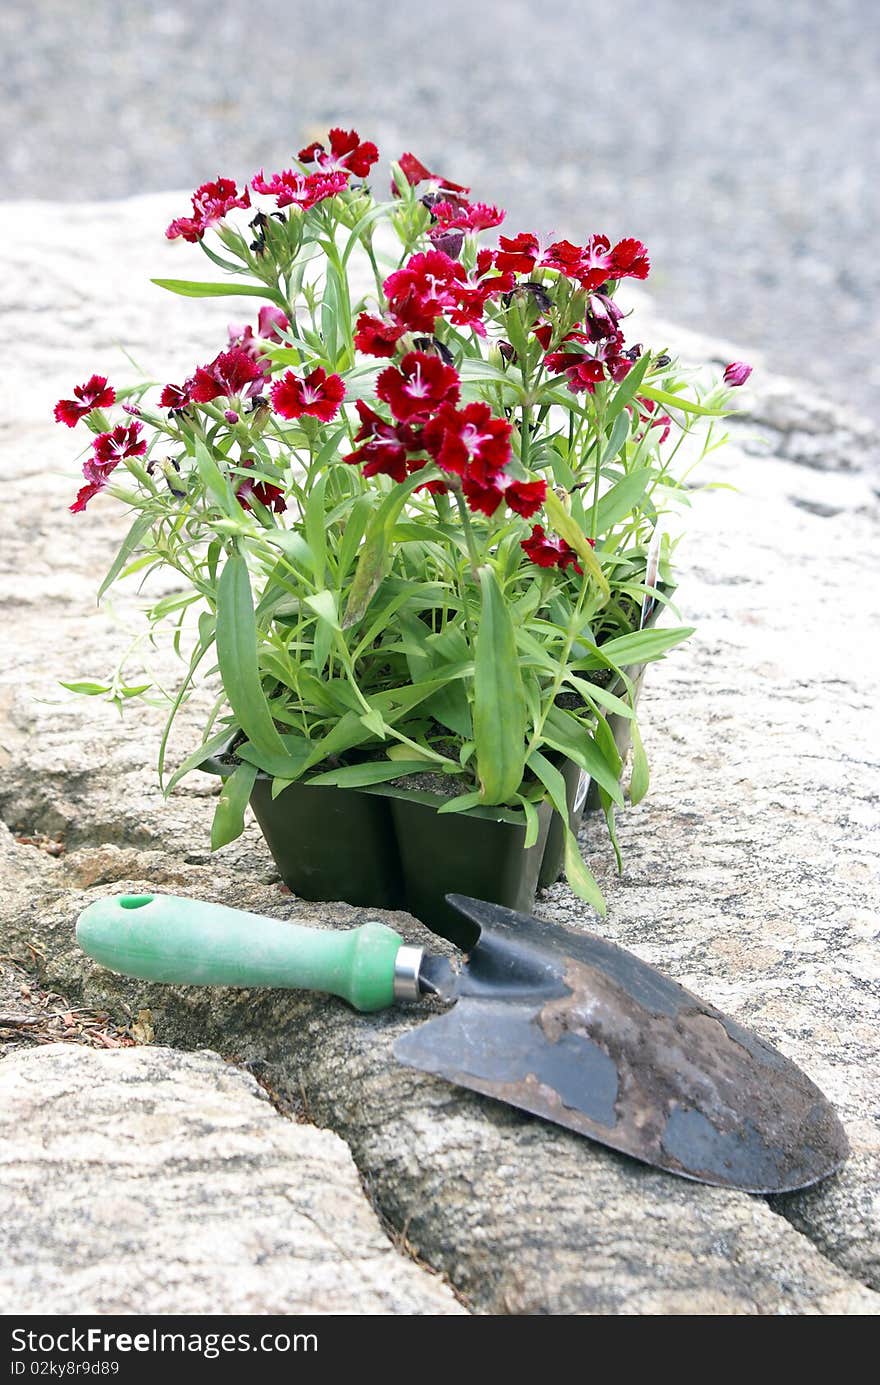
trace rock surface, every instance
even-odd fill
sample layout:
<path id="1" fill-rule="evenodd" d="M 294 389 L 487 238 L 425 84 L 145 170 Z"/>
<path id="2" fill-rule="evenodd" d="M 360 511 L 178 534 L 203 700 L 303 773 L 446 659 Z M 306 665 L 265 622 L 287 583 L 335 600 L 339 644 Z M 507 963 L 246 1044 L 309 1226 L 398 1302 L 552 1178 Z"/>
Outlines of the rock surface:
<path id="1" fill-rule="evenodd" d="M 335 1134 L 279 1117 L 254 1078 L 210 1052 L 184 1054 L 162 1048 L 136 1048 L 100 1053 L 60 1043 L 33 1053 L 18 1053 L 0 1066 L 0 1311 L 6 1314 L 201 1314 L 464 1314 L 446 1284 L 397 1252 L 368 1206 L 348 1149 Z"/>
<path id="2" fill-rule="evenodd" d="M 875 658 L 877 502 L 859 463 L 873 437 L 828 406 L 804 412 L 790 386 L 772 380 L 757 392 L 756 414 L 774 397 L 772 421 L 737 423 L 733 446 L 706 462 L 699 478 L 738 489 L 696 489 L 681 558 L 680 610 L 697 636 L 653 670 L 645 685 L 642 722 L 654 780 L 648 800 L 620 817 L 625 873 L 618 879 L 604 834 L 589 821 L 583 841 L 610 902 L 601 930 L 758 1030 L 803 1065 L 841 1109 L 855 1154 L 841 1176 L 808 1193 L 767 1202 L 665 1178 L 558 1130 L 392 1064 L 389 1044 L 414 1016 L 360 1017 L 331 999 L 275 993 L 177 991 L 114 978 L 79 955 L 71 935 L 78 910 L 100 894 L 159 888 L 321 924 L 357 922 L 364 914 L 345 906 L 306 905 L 285 895 L 256 829 L 214 857 L 207 848 L 213 781 L 196 775 L 165 803 L 155 788 L 153 768 L 159 713 L 135 708 L 122 721 L 102 702 L 68 699 L 57 679 L 102 676 L 136 629 L 134 593 L 97 612 L 93 593 L 125 525 L 111 503 L 96 502 L 84 521 L 64 512 L 77 483 L 69 433 L 45 421 L 58 394 L 97 367 L 124 378 L 114 340 L 123 338 L 159 378 L 172 379 L 214 352 L 227 315 L 221 305 L 180 303 L 144 286 L 147 272 L 193 274 L 154 235 L 176 198 L 64 210 L 69 251 L 60 256 L 53 210 L 14 252 L 21 287 L 11 295 L 10 337 L 23 344 L 25 384 L 3 444 L 2 601 L 12 657 L 0 675 L 0 814 L 10 829 L 1 839 L 0 937 L 13 988 L 27 975 L 144 1036 L 143 1011 L 159 1044 L 216 1051 L 252 1067 L 283 1103 L 346 1139 L 372 1198 L 391 1226 L 477 1310 L 495 1313 L 876 1314 L 880 1279 L 877 1106 L 876 772 L 865 743 L 879 675 Z M 560 884 L 539 900 L 539 914 L 597 928 L 597 920 Z M 829 460 L 834 474 L 798 464 L 785 440 L 800 432 L 817 440 L 811 460 Z M 719 348 L 663 327 L 661 336 L 698 364 Z M 199 707 L 194 703 L 180 720 L 176 754 L 195 744 Z M 428 939 L 407 915 L 387 917 L 412 939 Z M 0 232 L 26 214 L 0 208 Z M 35 324 L 52 311 L 53 331 L 35 338 Z"/>

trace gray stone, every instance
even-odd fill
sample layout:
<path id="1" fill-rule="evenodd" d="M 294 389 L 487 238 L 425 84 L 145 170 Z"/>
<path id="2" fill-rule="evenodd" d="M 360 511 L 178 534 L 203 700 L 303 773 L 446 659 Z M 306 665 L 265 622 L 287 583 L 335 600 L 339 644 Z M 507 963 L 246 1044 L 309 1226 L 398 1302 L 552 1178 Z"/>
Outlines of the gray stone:
<path id="1" fill-rule="evenodd" d="M 278 1116 L 254 1078 L 210 1052 L 184 1054 L 162 1048 L 131 1048 L 101 1053 L 63 1044 L 11 1057 L 0 1066 L 0 1311 L 9 1314 L 357 1314 L 454 1315 L 466 1312 L 443 1281 L 421 1269 L 392 1245 L 365 1198 L 349 1151 L 337 1135 Z"/>
<path id="2" fill-rule="evenodd" d="M 226 312 L 216 304 L 182 304 L 142 288 L 144 264 L 163 274 L 172 248 L 154 243 L 170 198 L 67 211 L 71 258 L 49 255 L 57 212 L 43 211 L 32 246 L 15 250 L 25 285 L 11 329 L 26 344 L 39 307 L 60 304 L 52 339 L 38 343 L 45 373 L 26 382 L 4 452 L 1 591 L 12 658 L 0 674 L 0 815 L 18 836 L 58 835 L 66 849 L 60 857 L 0 837 L 2 951 L 37 967 L 43 985 L 107 1011 L 122 1025 L 149 1008 L 157 1042 L 193 1049 L 208 1047 L 252 1065 L 284 1104 L 342 1135 L 387 1222 L 479 1310 L 497 1313 L 876 1313 L 878 1300 L 863 1284 L 879 1285 L 877 1094 L 878 1042 L 875 934 L 876 770 L 865 735 L 879 680 L 875 651 L 877 501 L 863 472 L 824 472 L 744 449 L 755 422 L 738 426 L 733 447 L 710 458 L 698 476 L 729 489 L 694 489 L 681 562 L 680 611 L 698 634 L 648 674 L 641 718 L 654 778 L 650 797 L 618 820 L 625 860 L 621 878 L 599 824 L 585 824 L 583 846 L 608 895 L 610 913 L 601 923 L 560 884 L 538 901 L 540 915 L 594 928 L 635 951 L 780 1045 L 817 1080 L 843 1113 L 855 1155 L 841 1176 L 808 1193 L 768 1203 L 663 1177 L 544 1124 L 393 1065 L 389 1044 L 413 1016 L 360 1017 L 332 999 L 271 993 L 177 991 L 120 980 L 86 962 L 72 943 L 78 909 L 98 895 L 157 887 L 323 925 L 357 923 L 364 911 L 303 903 L 286 896 L 256 830 L 214 857 L 207 851 L 212 780 L 198 775 L 163 803 L 152 776 L 158 713 L 131 708 L 123 720 L 103 704 L 66 697 L 56 679 L 99 675 L 125 646 L 136 620 L 136 596 L 120 593 L 111 618 L 93 608 L 95 582 L 124 531 L 122 517 L 99 499 L 85 520 L 64 513 L 77 482 L 68 433 L 42 421 L 58 394 L 96 366 L 125 379 L 110 356 L 114 336 L 156 347 L 155 375 L 173 380 L 217 349 Z M 770 440 L 798 430 L 825 438 L 828 453 L 852 448 L 831 406 L 804 413 L 785 385 L 757 382 L 751 398 L 780 395 Z M 173 751 L 179 757 L 194 745 L 202 703 L 185 709 Z M 694 365 L 721 350 L 692 337 L 682 342 Z M 387 920 L 414 940 L 427 937 L 405 914 Z M 109 262 L 113 303 L 100 290 L 101 266 Z M 46 255 L 49 285 L 27 268 Z"/>

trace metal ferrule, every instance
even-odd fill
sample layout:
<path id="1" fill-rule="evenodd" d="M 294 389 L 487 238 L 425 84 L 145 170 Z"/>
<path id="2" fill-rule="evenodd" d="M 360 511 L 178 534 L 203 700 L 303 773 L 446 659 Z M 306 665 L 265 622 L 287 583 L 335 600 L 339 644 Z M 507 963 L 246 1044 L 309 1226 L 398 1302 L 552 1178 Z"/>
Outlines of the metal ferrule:
<path id="1" fill-rule="evenodd" d="M 421 999 L 419 976 L 425 949 L 419 947 L 402 945 L 396 954 L 393 983 L 394 998 L 398 1000 L 415 1001 Z"/>

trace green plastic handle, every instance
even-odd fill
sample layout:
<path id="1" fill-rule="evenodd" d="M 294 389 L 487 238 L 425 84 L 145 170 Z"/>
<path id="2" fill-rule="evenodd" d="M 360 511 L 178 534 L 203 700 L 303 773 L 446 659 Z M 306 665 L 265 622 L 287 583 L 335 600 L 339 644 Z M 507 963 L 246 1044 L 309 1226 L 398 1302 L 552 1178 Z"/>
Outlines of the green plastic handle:
<path id="1" fill-rule="evenodd" d="M 374 920 L 347 931 L 319 930 L 189 898 L 157 895 L 128 895 L 97 900 L 80 914 L 76 930 L 77 941 L 88 955 L 112 970 L 140 978 L 169 983 L 250 987 L 264 986 L 322 991 L 341 996 L 362 1012 L 381 1010 L 393 1004 L 395 959 L 403 941 L 393 930 Z"/>

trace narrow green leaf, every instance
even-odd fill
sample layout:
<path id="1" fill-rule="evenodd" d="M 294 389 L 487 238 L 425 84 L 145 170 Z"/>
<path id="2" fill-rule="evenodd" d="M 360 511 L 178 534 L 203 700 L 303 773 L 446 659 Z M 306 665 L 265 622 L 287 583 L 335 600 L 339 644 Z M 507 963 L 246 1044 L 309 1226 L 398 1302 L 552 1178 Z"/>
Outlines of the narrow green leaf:
<path id="1" fill-rule="evenodd" d="M 539 780 L 544 784 L 552 803 L 563 823 L 565 834 L 565 870 L 568 883 L 574 892 L 589 903 L 603 916 L 606 912 L 605 901 L 597 882 L 583 861 L 576 839 L 569 826 L 569 820 L 566 787 L 561 772 L 542 754 L 536 750 L 528 758 L 528 765 Z"/>
<path id="2" fill-rule="evenodd" d="M 152 515 L 142 514 L 137 517 L 123 540 L 111 565 L 99 588 L 96 599 L 99 603 L 104 594 L 117 577 L 152 525 L 153 521 Z"/>
<path id="3" fill-rule="evenodd" d="M 258 771 L 255 765 L 240 763 L 233 773 L 223 781 L 223 786 L 217 802 L 211 828 L 211 849 L 216 850 L 239 837 L 244 829 L 244 815 Z"/>
<path id="4" fill-rule="evenodd" d="M 199 768 L 207 759 L 224 750 L 231 737 L 231 731 L 229 726 L 225 726 L 193 751 L 184 759 L 169 779 L 164 788 L 164 796 L 168 797 L 177 784 L 189 773 Z"/>
<path id="5" fill-rule="evenodd" d="M 59 685 L 70 691 L 81 695 L 92 696 L 102 695 L 108 693 L 111 685 L 107 684 L 90 681 L 67 682 L 63 681 Z"/>
<path id="6" fill-rule="evenodd" d="M 654 473 L 651 468 L 639 468 L 624 476 L 599 499 L 597 511 L 596 533 L 598 537 L 605 534 L 616 524 L 622 520 L 631 516 L 643 496 Z"/>
<path id="7" fill-rule="evenodd" d="M 601 455 L 600 465 L 604 466 L 619 455 L 628 437 L 630 429 L 630 417 L 625 413 L 621 412 L 616 419 Z"/>
<path id="8" fill-rule="evenodd" d="M 222 473 L 215 459 L 201 438 L 196 437 L 194 441 L 194 454 L 199 475 L 206 488 L 227 516 L 232 517 L 240 513 L 235 497 L 235 493 L 227 476 Z"/>
<path id="9" fill-rule="evenodd" d="M 261 284 L 251 284 L 245 285 L 217 282 L 190 281 L 173 279 L 155 278 L 150 281 L 159 287 L 181 296 L 195 298 L 238 296 L 266 298 L 282 308 L 286 306 L 284 298 L 278 291 Z"/>
<path id="10" fill-rule="evenodd" d="M 618 416 L 632 400 L 637 392 L 648 393 L 645 389 L 641 388 L 643 380 L 652 362 L 651 352 L 645 352 L 634 367 L 630 371 L 619 386 L 605 411 L 605 419 L 606 425 L 617 419 Z"/>
<path id="11" fill-rule="evenodd" d="M 545 500 L 545 507 L 552 529 L 562 537 L 577 554 L 588 576 L 592 577 L 607 598 L 610 594 L 610 587 L 588 538 L 578 524 L 568 512 L 552 487 L 548 487 Z"/>
<path id="12" fill-rule="evenodd" d="M 632 768 L 629 789 L 629 796 L 631 803 L 636 804 L 640 802 L 648 792 L 649 784 L 649 767 L 637 721 L 633 720 L 631 728 L 632 740 Z"/>
<path id="13" fill-rule="evenodd" d="M 478 791 L 473 791 L 445 800 L 437 810 L 438 815 L 464 811 L 483 805 L 484 801 L 482 794 Z"/>
<path id="14" fill-rule="evenodd" d="M 218 584 L 216 638 L 219 667 L 226 696 L 240 726 L 254 746 L 272 754 L 285 753 L 261 684 L 258 661 L 257 632 L 249 574 L 245 560 L 240 554 L 234 554 L 227 559 Z"/>
<path id="15" fill-rule="evenodd" d="M 378 508 L 368 526 L 350 590 L 342 624 L 344 629 L 350 628 L 362 618 L 386 574 L 390 561 L 390 535 L 403 507 L 413 490 L 425 480 L 424 471 L 418 471 L 406 481 L 395 487 Z"/>
<path id="16" fill-rule="evenodd" d="M 326 589 L 305 597 L 305 603 L 333 630 L 338 632 L 341 628 L 338 613 L 336 597 L 334 593 Z"/>
<path id="17" fill-rule="evenodd" d="M 512 618 L 493 568 L 489 565 L 480 568 L 481 610 L 475 653 L 473 727 L 476 746 L 477 772 L 484 804 L 503 804 L 515 794 L 522 780 L 525 753 L 526 707 Z"/>
<path id="18" fill-rule="evenodd" d="M 723 417 L 729 412 L 727 409 L 702 405 L 685 397 L 648 386 L 644 386 L 640 392 L 645 397 L 668 408 L 674 408 L 690 414 L 712 417 Z"/>
<path id="19" fill-rule="evenodd" d="M 670 649 L 681 643 L 694 633 L 694 627 L 677 627 L 675 628 L 647 629 L 620 636 L 603 644 L 601 648 L 602 655 L 618 667 L 649 662 L 660 658 Z"/>
<path id="20" fill-rule="evenodd" d="M 596 741 L 585 728 L 581 727 L 577 720 L 561 708 L 553 707 L 545 720 L 543 731 L 543 740 L 554 749 L 565 755 L 605 788 L 612 798 L 622 806 L 623 798 L 618 779 L 620 765 L 609 764 Z"/>
<path id="21" fill-rule="evenodd" d="M 526 851 L 537 843 L 540 827 L 540 822 L 538 813 L 534 803 L 527 797 L 519 795 L 517 801 L 524 813 L 526 824 L 526 831 L 523 846 Z"/>
<path id="22" fill-rule="evenodd" d="M 405 775 L 425 772 L 426 762 L 419 760 L 398 760 L 393 762 L 379 761 L 344 767 L 323 773 L 309 779 L 306 783 L 319 785 L 323 784 L 351 788 L 363 787 L 390 781 Z"/>

